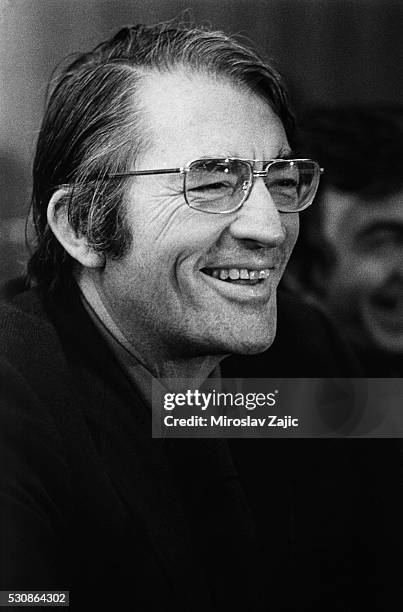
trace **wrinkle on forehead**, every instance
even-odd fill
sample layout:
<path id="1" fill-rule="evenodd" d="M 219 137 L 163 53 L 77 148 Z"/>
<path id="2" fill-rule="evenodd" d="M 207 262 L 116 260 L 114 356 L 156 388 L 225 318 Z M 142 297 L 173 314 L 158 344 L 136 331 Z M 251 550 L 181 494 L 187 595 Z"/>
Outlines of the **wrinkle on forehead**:
<path id="1" fill-rule="evenodd" d="M 145 155 L 142 161 L 142 167 L 158 161 L 158 167 L 178 166 L 200 156 L 211 156 L 224 157 L 234 151 L 239 154 L 233 156 L 246 158 L 255 157 L 259 159 L 272 158 L 289 149 L 283 125 L 267 101 L 263 99 L 246 86 L 238 85 L 226 79 L 218 79 L 209 74 L 175 71 L 173 72 L 155 73 L 151 72 L 144 77 L 139 92 L 149 131 L 153 139 L 153 147 Z M 250 132 L 257 123 L 268 124 L 267 132 L 261 130 L 251 138 Z M 218 134 L 216 127 L 218 122 L 221 128 Z"/>

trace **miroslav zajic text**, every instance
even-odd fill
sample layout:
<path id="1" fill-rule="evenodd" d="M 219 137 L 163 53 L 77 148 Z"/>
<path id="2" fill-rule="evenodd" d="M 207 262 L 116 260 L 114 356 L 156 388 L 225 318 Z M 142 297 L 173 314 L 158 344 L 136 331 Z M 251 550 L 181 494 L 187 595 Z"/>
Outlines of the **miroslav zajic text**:
<path id="1" fill-rule="evenodd" d="M 241 418 L 235 418 L 224 416 L 215 416 L 211 415 L 208 417 L 197 416 L 193 415 L 186 418 L 179 418 L 169 414 L 164 417 L 164 425 L 167 427 L 253 427 L 272 427 L 286 429 L 299 427 L 299 419 L 288 415 L 286 416 L 269 415 L 265 417 L 256 418 L 249 415 Z"/>

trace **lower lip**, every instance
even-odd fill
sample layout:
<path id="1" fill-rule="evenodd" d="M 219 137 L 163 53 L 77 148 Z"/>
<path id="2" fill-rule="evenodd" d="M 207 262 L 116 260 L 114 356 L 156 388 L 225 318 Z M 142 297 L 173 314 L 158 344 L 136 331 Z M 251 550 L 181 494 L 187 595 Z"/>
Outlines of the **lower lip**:
<path id="1" fill-rule="evenodd" d="M 268 278 L 260 280 L 259 282 L 253 285 L 245 284 L 239 284 L 235 282 L 223 281 L 208 275 L 201 272 L 203 278 L 208 285 L 228 299 L 240 302 L 267 302 L 273 290 L 273 286 L 274 270 L 271 270 Z"/>

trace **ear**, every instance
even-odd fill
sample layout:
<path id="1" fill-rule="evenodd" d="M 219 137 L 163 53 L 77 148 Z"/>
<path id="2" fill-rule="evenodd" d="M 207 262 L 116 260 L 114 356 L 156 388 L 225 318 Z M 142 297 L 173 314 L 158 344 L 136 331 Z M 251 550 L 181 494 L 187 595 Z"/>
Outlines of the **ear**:
<path id="1" fill-rule="evenodd" d="M 77 261 L 83 266 L 89 268 L 96 268 L 103 267 L 105 263 L 105 259 L 104 255 L 96 252 L 89 246 L 86 237 L 82 235 L 78 235 L 71 226 L 68 219 L 68 214 L 67 205 L 69 194 L 67 189 L 58 189 L 52 196 L 49 202 L 47 210 L 47 218 L 49 226 L 57 239 L 69 255 Z"/>

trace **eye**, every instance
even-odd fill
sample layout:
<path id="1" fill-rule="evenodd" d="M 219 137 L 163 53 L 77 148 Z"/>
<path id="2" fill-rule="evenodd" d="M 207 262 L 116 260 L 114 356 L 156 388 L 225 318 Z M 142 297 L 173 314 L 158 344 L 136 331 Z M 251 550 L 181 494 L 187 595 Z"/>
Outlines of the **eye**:
<path id="1" fill-rule="evenodd" d="M 225 196 L 233 193 L 237 185 L 237 176 L 221 166 L 218 169 L 216 165 L 211 168 L 203 168 L 190 171 L 187 177 L 186 186 L 187 193 L 191 192 L 195 195 L 202 195 L 206 197 L 214 197 Z"/>
<path id="2" fill-rule="evenodd" d="M 374 254 L 389 253 L 397 249 L 402 248 L 403 242 L 403 231 L 393 227 L 380 227 L 378 228 L 374 228 L 358 238 L 358 244 L 361 250 Z"/>
<path id="3" fill-rule="evenodd" d="M 299 186 L 300 173 L 296 167 L 291 168 L 287 165 L 283 167 L 279 164 L 270 168 L 266 180 L 266 185 L 269 190 L 274 190 L 277 192 L 288 192 L 297 190 Z"/>
<path id="4" fill-rule="evenodd" d="M 217 191 L 224 190 L 233 189 L 233 184 L 228 182 L 220 181 L 216 181 L 212 180 L 212 181 L 197 185 L 189 185 L 187 190 L 194 191 L 200 191 L 198 192 L 207 191 L 214 191 L 219 192 Z"/>
<path id="5" fill-rule="evenodd" d="M 275 187 L 273 188 L 288 189 L 297 189 L 298 185 L 298 181 L 296 179 L 290 178 L 280 178 L 272 181 L 268 181 L 268 185 L 270 188 Z"/>

